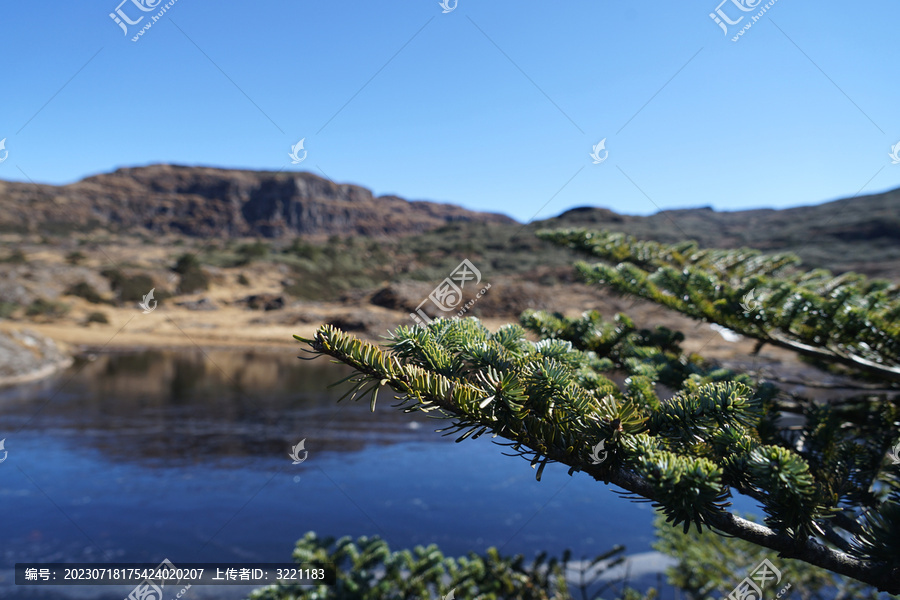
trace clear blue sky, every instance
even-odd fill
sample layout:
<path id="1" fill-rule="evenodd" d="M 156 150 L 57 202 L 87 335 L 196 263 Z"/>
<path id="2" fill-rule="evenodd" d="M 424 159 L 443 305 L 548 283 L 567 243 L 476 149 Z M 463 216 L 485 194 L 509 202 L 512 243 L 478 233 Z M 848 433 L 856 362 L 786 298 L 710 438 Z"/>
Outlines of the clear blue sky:
<path id="1" fill-rule="evenodd" d="M 460 204 L 472 209 L 504 212 L 521 221 L 552 216 L 574 206 L 602 206 L 633 214 L 650 214 L 660 209 L 710 205 L 718 209 L 793 206 L 900 187 L 900 169 L 887 155 L 900 139 L 900 83 L 897 40 L 900 2 L 877 0 L 860 5 L 834 1 L 804 3 L 779 0 L 735 43 L 730 39 L 765 3 L 745 14 L 729 0 L 720 8 L 731 20 L 746 16 L 727 36 L 709 17 L 719 0 L 672 3 L 598 0 L 498 2 L 459 0 L 456 9 L 444 15 L 437 0 L 398 3 L 301 0 L 260 2 L 178 0 L 136 43 L 130 39 L 163 6 L 144 14 L 129 0 L 120 9 L 132 20 L 148 15 L 126 35 L 109 16 L 120 0 L 91 0 L 79 2 L 5 2 L 0 9 L 0 39 L 5 54 L 0 69 L 0 139 L 7 138 L 8 159 L 0 165 L 1 179 L 61 184 L 120 167 L 162 162 L 235 168 L 306 170 L 388 194 Z M 292 166 L 287 153 L 304 137 L 307 160 Z M 604 137 L 609 156 L 595 166 L 588 153 Z"/>

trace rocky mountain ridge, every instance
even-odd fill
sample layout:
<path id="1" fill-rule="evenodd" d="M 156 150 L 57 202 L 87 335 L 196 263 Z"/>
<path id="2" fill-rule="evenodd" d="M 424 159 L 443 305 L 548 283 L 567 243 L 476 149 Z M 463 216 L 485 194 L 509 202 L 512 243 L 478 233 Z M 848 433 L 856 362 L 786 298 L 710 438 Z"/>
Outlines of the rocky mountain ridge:
<path id="1" fill-rule="evenodd" d="M 308 172 L 275 172 L 221 169 L 160 164 L 147 167 L 123 168 L 111 173 L 89 177 L 73 184 L 59 186 L 0 181 L 0 231 L 86 230 L 99 229 L 122 232 L 140 228 L 157 233 L 179 233 L 194 237 L 253 237 L 276 238 L 295 235 L 335 235 L 386 236 L 421 233 L 452 222 L 474 221 L 500 224 L 515 223 L 504 215 L 477 212 L 453 205 L 422 201 L 410 201 L 394 196 L 374 196 L 371 191 L 361 186 L 335 183 Z"/>
<path id="2" fill-rule="evenodd" d="M 192 238 L 219 239 L 256 237 L 277 240 L 301 236 L 322 244 L 328 236 L 393 239 L 424 234 L 454 225 L 456 243 L 466 245 L 472 236 L 488 236 L 494 243 L 516 232 L 531 235 L 534 229 L 569 227 L 606 228 L 665 243 L 694 238 L 703 247 L 751 247 L 767 252 L 796 252 L 808 267 L 825 267 L 837 272 L 856 270 L 875 277 L 900 278 L 900 189 L 793 208 L 717 211 L 707 207 L 663 211 L 647 216 L 624 215 L 603 207 L 578 207 L 551 218 L 523 226 L 505 215 L 472 211 L 459 206 L 425 201 L 409 201 L 393 195 L 378 196 L 358 185 L 338 184 L 309 172 L 269 172 L 160 164 L 144 167 L 123 168 L 62 186 L 0 181 L 0 233 L 34 233 L 56 235 L 100 230 L 123 234 L 181 234 Z M 518 254 L 507 247 L 503 252 L 511 261 Z"/>
<path id="3" fill-rule="evenodd" d="M 900 188 L 884 192 L 835 200 L 813 205 L 779 209 L 757 209 L 733 211 L 717 211 L 707 207 L 663 211 L 647 216 L 621 215 L 604 208 L 586 207 L 572 209 L 541 223 L 544 228 L 584 228 L 607 229 L 628 233 L 642 239 L 673 243 L 688 239 L 696 240 L 701 247 L 733 248 L 750 247 L 767 253 L 792 252 L 801 257 L 807 267 L 825 267 L 835 272 L 856 271 L 875 277 L 900 279 Z"/>

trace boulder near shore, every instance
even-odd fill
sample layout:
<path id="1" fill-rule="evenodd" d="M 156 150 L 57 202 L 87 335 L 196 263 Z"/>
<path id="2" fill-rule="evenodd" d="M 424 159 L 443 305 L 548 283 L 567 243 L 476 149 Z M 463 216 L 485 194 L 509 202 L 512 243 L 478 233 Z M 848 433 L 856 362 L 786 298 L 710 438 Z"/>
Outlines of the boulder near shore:
<path id="1" fill-rule="evenodd" d="M 73 361 L 72 357 L 53 340 L 27 329 L 17 330 L 0 330 L 0 386 L 19 384 L 37 380 L 51 375 L 71 365 Z"/>

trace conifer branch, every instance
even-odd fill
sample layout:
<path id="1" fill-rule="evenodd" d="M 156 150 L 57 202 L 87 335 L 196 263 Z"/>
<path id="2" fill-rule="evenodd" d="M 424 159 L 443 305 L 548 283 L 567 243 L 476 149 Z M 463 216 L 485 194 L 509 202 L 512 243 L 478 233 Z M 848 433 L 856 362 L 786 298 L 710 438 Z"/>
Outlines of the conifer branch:
<path id="1" fill-rule="evenodd" d="M 769 384 L 755 386 L 747 376 L 712 367 L 682 354 L 678 345 L 683 335 L 661 328 L 639 331 L 624 314 L 607 323 L 595 312 L 574 320 L 547 313 L 526 313 L 522 324 L 542 335 L 542 341 L 530 342 L 519 325 L 508 325 L 491 334 L 477 319 L 436 320 L 426 327 L 399 327 L 386 351 L 325 325 L 310 339 L 299 338 L 313 354 L 326 354 L 353 367 L 359 375 L 352 379 L 351 397 L 372 395 L 385 384 L 395 390 L 403 410 L 435 412 L 452 421 L 449 431 L 461 434 L 457 441 L 487 433 L 507 439 L 514 453 L 529 460 L 539 479 L 545 466 L 553 461 L 568 465 L 570 474 L 580 470 L 657 505 L 674 526 L 705 528 L 738 537 L 892 592 L 898 593 L 900 493 L 880 501 L 868 492 L 880 471 L 872 470 L 883 455 L 886 436 L 869 443 L 859 443 L 857 431 L 842 433 L 826 413 L 809 412 L 809 424 L 802 433 L 810 450 L 800 455 L 778 430 L 773 402 L 779 391 Z M 767 514 L 764 527 L 726 511 L 732 490 L 748 494 L 761 501 Z M 869 511 L 857 522 L 847 518 L 837 505 L 868 494 Z M 853 535 L 843 551 L 825 546 L 836 524 Z M 679 390 L 673 399 L 660 399 L 655 392 L 657 382 Z M 604 374 L 617 370 L 629 374 L 622 388 Z M 899 478 L 886 477 L 882 482 L 900 487 Z M 597 464 L 597 448 L 605 446 L 604 460 Z"/>
<path id="2" fill-rule="evenodd" d="M 700 320 L 716 323 L 743 335 L 823 361 L 842 365 L 896 384 L 900 382 L 900 285 L 851 273 L 835 276 L 823 269 L 807 272 L 796 270 L 800 261 L 791 255 L 766 255 L 754 250 L 698 249 L 694 242 L 667 245 L 643 241 L 618 233 L 571 230 L 539 233 L 540 237 L 603 261 L 591 264 L 581 262 L 575 267 L 585 281 L 611 287 L 620 292 L 653 301 Z"/>

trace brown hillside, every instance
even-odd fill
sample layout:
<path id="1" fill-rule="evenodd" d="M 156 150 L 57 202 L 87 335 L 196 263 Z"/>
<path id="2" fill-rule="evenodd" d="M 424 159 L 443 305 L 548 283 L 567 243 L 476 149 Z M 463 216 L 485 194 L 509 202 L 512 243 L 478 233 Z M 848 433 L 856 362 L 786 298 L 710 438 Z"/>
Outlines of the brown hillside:
<path id="1" fill-rule="evenodd" d="M 823 267 L 835 272 L 856 271 L 875 277 L 900 279 L 900 189 L 883 193 L 837 200 L 816 205 L 777 210 L 765 209 L 734 211 L 716 211 L 708 207 L 662 211 L 649 216 L 624 216 L 602 208 L 576 208 L 540 223 L 541 228 L 595 228 L 626 232 L 639 238 L 671 243 L 689 239 L 696 240 L 701 246 L 722 248 L 749 247 L 769 253 L 792 252 L 801 257 L 806 267 Z"/>

